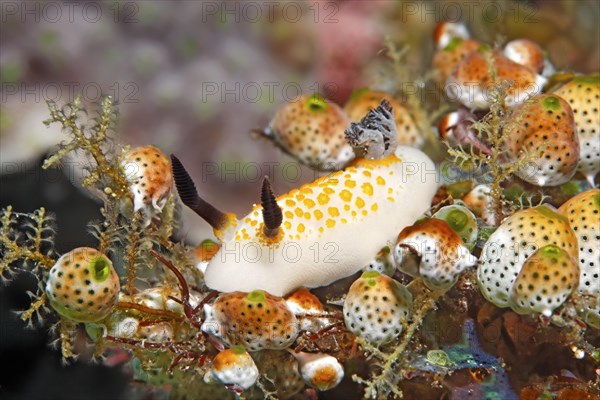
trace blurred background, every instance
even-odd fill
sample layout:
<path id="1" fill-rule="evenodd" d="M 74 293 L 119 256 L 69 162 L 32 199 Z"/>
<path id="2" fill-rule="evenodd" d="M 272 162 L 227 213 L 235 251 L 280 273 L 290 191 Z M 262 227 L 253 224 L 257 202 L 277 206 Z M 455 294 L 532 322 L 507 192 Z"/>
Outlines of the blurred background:
<path id="1" fill-rule="evenodd" d="M 300 165 L 269 143 L 251 138 L 250 129 L 266 127 L 278 106 L 300 94 L 321 93 L 342 105 L 354 89 L 366 86 L 385 89 L 388 60 L 383 50 L 386 37 L 399 46 L 408 45 L 407 66 L 416 80 L 430 68 L 433 51 L 432 30 L 440 20 L 464 21 L 476 38 L 490 42 L 525 37 L 540 43 L 558 70 L 589 72 L 600 70 L 600 3 L 595 0 L 543 1 L 420 2 L 412 1 L 249 1 L 245 2 L 187 1 L 1 1 L 0 6 L 0 208 L 12 204 L 16 211 L 28 212 L 42 206 L 57 215 L 59 253 L 78 246 L 95 244 L 85 225 L 99 216 L 99 204 L 72 185 L 82 164 L 75 158 L 58 170 L 43 171 L 40 167 L 45 156 L 64 137 L 57 126 L 45 127 L 41 122 L 48 117 L 45 100 L 51 99 L 63 104 L 79 93 L 85 102 L 97 103 L 103 95 L 112 95 L 119 105 L 121 117 L 117 131 L 118 141 L 135 146 L 153 144 L 183 160 L 197 183 L 201 195 L 221 209 L 244 215 L 258 199 L 261 176 L 269 174 L 278 194 L 316 178 L 316 173 Z M 25 330 L 10 310 L 26 308 L 28 300 L 24 289 L 36 284 L 30 277 L 20 276 L 16 285 L 0 289 L 0 359 L 5 370 L 0 376 L 0 395 L 15 399 L 86 398 L 126 398 L 126 379 L 117 369 L 77 364 L 61 369 L 58 353 L 47 349 L 47 338 L 44 330 Z M 211 235 L 210 228 L 197 217 L 186 218 L 183 232 L 193 244 Z"/>

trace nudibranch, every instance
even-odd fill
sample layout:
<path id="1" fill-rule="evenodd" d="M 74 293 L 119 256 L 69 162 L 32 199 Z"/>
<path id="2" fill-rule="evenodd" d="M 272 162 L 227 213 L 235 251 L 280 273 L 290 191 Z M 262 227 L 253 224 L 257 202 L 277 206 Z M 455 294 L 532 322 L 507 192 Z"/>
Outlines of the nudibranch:
<path id="1" fill-rule="evenodd" d="M 199 197 L 191 179 L 178 159 L 171 156 L 176 185 L 182 201 L 213 226 L 215 235 L 221 242 L 221 248 L 208 264 L 204 279 L 209 288 L 224 292 L 262 290 L 277 296 L 283 296 L 300 287 L 312 288 L 327 285 L 357 272 L 366 265 L 383 246 L 392 243 L 403 228 L 412 224 L 428 209 L 437 188 L 437 177 L 434 164 L 425 154 L 415 148 L 397 147 L 395 151 L 377 160 L 356 159 L 345 169 L 320 178 L 276 198 L 267 179 L 263 182 L 261 204 L 255 206 L 247 216 L 237 220 L 233 214 L 222 213 Z"/>

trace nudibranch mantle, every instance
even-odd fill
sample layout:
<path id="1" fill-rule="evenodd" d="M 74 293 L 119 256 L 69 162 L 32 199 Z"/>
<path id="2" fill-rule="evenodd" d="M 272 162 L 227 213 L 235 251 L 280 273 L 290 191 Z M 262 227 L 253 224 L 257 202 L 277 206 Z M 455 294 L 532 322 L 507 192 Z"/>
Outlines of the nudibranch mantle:
<path id="1" fill-rule="evenodd" d="M 392 242 L 403 228 L 412 224 L 427 210 L 437 189 L 437 177 L 433 163 L 422 151 L 409 147 L 398 147 L 392 155 L 379 160 L 358 160 L 345 169 L 320 178 L 277 198 L 277 203 L 283 212 L 283 222 L 276 236 L 265 237 L 262 208 L 259 204 L 236 224 L 227 224 L 224 232 L 214 231 L 223 240 L 219 252 L 210 260 L 205 273 L 205 283 L 212 289 L 224 292 L 263 290 L 280 297 L 300 287 L 315 287 L 324 286 L 357 272 L 366 265 L 382 247 Z"/>

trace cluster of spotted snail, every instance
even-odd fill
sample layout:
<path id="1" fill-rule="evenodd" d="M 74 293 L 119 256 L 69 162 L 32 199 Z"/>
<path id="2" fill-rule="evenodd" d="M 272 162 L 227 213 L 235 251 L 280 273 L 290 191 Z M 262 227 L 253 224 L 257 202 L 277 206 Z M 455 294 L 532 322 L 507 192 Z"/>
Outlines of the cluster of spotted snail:
<path id="1" fill-rule="evenodd" d="M 302 331 L 319 331 L 331 324 L 322 303 L 307 288 L 322 287 L 366 269 L 350 288 L 343 303 L 343 318 L 348 331 L 377 347 L 396 340 L 413 311 L 413 296 L 408 288 L 391 277 L 396 270 L 421 279 L 431 291 L 451 288 L 464 270 L 477 267 L 477 279 L 482 295 L 498 307 L 509 307 L 519 314 L 538 313 L 548 317 L 575 292 L 588 299 L 577 311 L 588 324 L 600 330 L 600 188 L 583 191 L 555 210 L 547 204 L 521 210 L 500 221 L 494 221 L 489 211 L 488 186 L 482 185 L 426 217 L 438 185 L 435 176 L 413 175 L 406 165 L 416 164 L 427 170 L 436 170 L 432 161 L 417 148 L 423 141 L 408 108 L 384 92 L 366 89 L 358 91 L 343 109 L 319 96 L 304 96 L 281 107 L 263 134 L 306 165 L 337 171 L 276 198 L 267 179 L 263 184 L 262 203 L 241 219 L 216 209 L 199 197 L 191 179 L 177 158 L 168 159 L 158 148 L 148 146 L 132 150 L 121 165 L 129 180 L 135 210 L 158 219 L 175 181 L 181 200 L 211 224 L 220 244 L 201 265 L 207 286 L 222 293 L 203 305 L 202 331 L 223 345 L 204 379 L 248 390 L 260 376 L 254 359 L 259 351 L 290 348 Z M 497 69 L 498 79 L 514 81 L 507 93 L 507 102 L 519 119 L 507 136 L 506 155 L 509 159 L 540 147 L 542 153 L 533 171 L 516 171 L 519 177 L 538 186 L 555 186 L 567 182 L 579 170 L 592 185 L 600 169 L 600 115 L 599 111 L 600 75 L 576 76 L 549 94 L 541 91 L 553 68 L 537 44 L 524 39 L 510 42 L 501 50 L 491 50 L 470 37 L 463 25 L 444 23 L 437 28 L 434 65 L 450 96 L 464 107 L 447 115 L 440 125 L 440 135 L 449 143 L 471 144 L 485 154 L 487 147 L 470 128 L 471 111 L 490 107 L 484 93 L 490 87 L 489 59 Z M 127 301 L 184 316 L 183 304 L 173 300 L 178 291 L 164 287 L 150 288 L 131 296 L 120 293 L 120 279 L 107 256 L 91 248 L 77 248 L 59 258 L 46 279 L 46 293 L 52 307 L 66 319 L 87 324 L 90 332 L 113 337 L 141 338 L 156 342 L 194 337 L 195 331 L 175 329 L 167 323 L 149 328 L 115 309 L 117 301 Z M 341 382 L 345 371 L 339 361 L 328 354 L 293 352 L 305 383 L 319 390 L 329 390 Z M 229 260 L 221 251 L 237 243 L 255 243 L 265 250 L 263 257 L 250 263 Z M 315 262 L 308 247 L 316 243 L 336 242 L 340 257 L 337 263 Z M 499 225 L 483 247 L 479 259 L 472 254 L 481 224 Z M 303 257 L 291 263 L 280 255 L 281 248 L 291 241 L 301 247 Z M 204 301 L 199 293 L 191 292 L 188 301 L 194 307 Z M 420 256 L 417 265 L 405 262 L 409 253 Z M 476 81 L 475 92 L 465 90 Z M 352 160 L 360 149 L 364 157 Z M 388 149 L 388 141 L 401 145 Z M 386 245 L 391 250 L 378 253 Z"/>

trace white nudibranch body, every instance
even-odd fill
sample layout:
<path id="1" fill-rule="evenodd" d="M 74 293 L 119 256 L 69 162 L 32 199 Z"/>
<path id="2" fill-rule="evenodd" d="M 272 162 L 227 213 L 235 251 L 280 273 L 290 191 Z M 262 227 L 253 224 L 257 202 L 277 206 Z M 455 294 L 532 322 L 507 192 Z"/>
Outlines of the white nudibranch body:
<path id="1" fill-rule="evenodd" d="M 223 229 L 215 229 L 215 233 L 222 241 L 221 248 L 208 264 L 205 275 L 207 287 L 223 292 L 263 290 L 277 296 L 282 296 L 300 287 L 312 288 L 327 285 L 358 271 L 367 264 L 382 247 L 392 243 L 403 228 L 412 224 L 428 209 L 437 188 L 437 178 L 433 162 L 421 151 L 408 147 L 398 147 L 392 155 L 379 160 L 356 160 L 347 168 L 316 180 L 277 198 L 276 201 L 282 212 L 282 224 L 274 237 L 265 236 L 262 206 L 258 205 L 245 217 L 237 221 L 231 217 Z"/>

